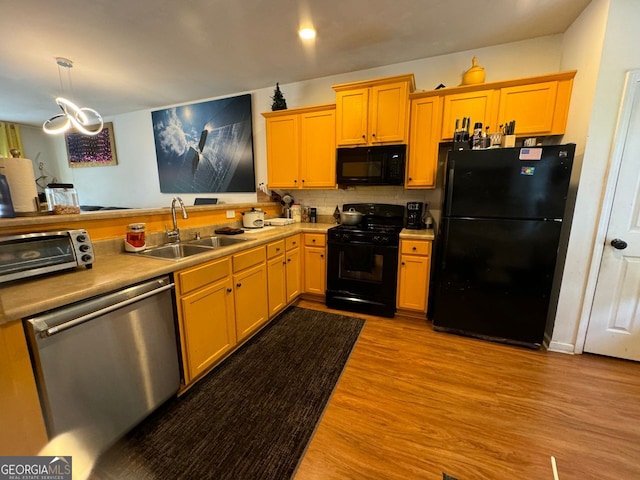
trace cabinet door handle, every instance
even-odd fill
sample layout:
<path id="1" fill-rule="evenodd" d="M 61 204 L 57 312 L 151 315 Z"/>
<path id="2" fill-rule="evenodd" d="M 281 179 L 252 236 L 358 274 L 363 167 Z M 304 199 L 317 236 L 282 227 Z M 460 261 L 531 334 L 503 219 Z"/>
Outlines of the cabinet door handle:
<path id="1" fill-rule="evenodd" d="M 242 286 L 242 285 L 240 282 L 236 284 L 236 288 L 237 286 L 238 288 Z"/>
<path id="2" fill-rule="evenodd" d="M 405 262 L 401 262 L 401 265 L 404 266 L 405 264 Z"/>
<path id="3" fill-rule="evenodd" d="M 407 180 L 412 181 L 412 177 L 408 177 L 410 178 Z"/>
<path id="4" fill-rule="evenodd" d="M 229 294 L 230 292 L 231 294 L 232 290 L 231 288 L 227 288 L 226 290 Z"/>
<path id="5" fill-rule="evenodd" d="M 324 258 L 324 255 L 322 254 L 321 253 L 320 258 Z"/>
<path id="6" fill-rule="evenodd" d="M 276 251 L 279 252 L 280 250 L 279 246 L 278 248 L 277 246 Z"/>
<path id="7" fill-rule="evenodd" d="M 372 133 L 372 137 L 374 137 L 375 139 L 376 135 L 375 133 L 374 133 Z"/>
<path id="8" fill-rule="evenodd" d="M 294 179 L 294 183 L 297 183 L 297 179 Z"/>
<path id="9" fill-rule="evenodd" d="M 366 137 L 363 133 L 362 135 L 362 138 L 365 139 L 366 139 Z"/>
<path id="10" fill-rule="evenodd" d="M 297 242 L 295 241 L 293 241 L 292 244 L 292 245 L 296 246 L 294 245 L 297 245 Z"/>
<path id="11" fill-rule="evenodd" d="M 290 262 L 292 260 L 289 258 L 288 257 L 287 262 Z"/>
<path id="12" fill-rule="evenodd" d="M 415 251 L 417 250 L 417 247 L 414 246 L 413 248 L 412 246 L 412 250 Z"/>
<path id="13" fill-rule="evenodd" d="M 316 241 L 316 239 L 312 239 L 312 243 L 315 243 Z"/>
<path id="14" fill-rule="evenodd" d="M 286 265 L 286 262 L 283 261 L 282 264 L 285 265 Z"/>

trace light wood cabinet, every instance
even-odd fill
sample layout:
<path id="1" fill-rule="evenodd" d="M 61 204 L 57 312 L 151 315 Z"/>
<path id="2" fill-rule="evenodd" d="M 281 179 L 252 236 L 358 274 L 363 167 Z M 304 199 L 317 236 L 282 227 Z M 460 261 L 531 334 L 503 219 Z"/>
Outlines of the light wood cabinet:
<path id="1" fill-rule="evenodd" d="M 268 289 L 269 318 L 272 318 L 278 313 L 287 305 L 297 298 L 301 292 L 301 276 L 300 245 L 300 234 L 296 234 L 283 240 L 278 240 L 267 245 L 267 267 Z"/>
<path id="2" fill-rule="evenodd" d="M 183 367 L 186 385 L 190 383 L 206 371 L 236 346 L 236 337 L 233 287 L 231 273 L 231 259 L 228 257 L 207 263 L 176 273 L 178 301 L 178 314 L 183 356 Z"/>
<path id="3" fill-rule="evenodd" d="M 5 455 L 13 455 L 17 456 L 36 455 L 48 442 L 45 426 L 25 337 L 21 321 L 0 325 L 0 355 L 2 359 L 0 363 L 0 426 L 0 454 Z"/>
<path id="4" fill-rule="evenodd" d="M 516 136 L 555 135 L 563 134 L 565 130 L 571 91 L 572 79 L 562 79 L 501 88 L 500 93 L 498 115 L 498 123 L 506 123 L 512 120 L 516 121 Z"/>
<path id="5" fill-rule="evenodd" d="M 455 129 L 455 120 L 470 116 L 471 120 L 470 133 L 472 133 L 475 122 L 481 122 L 483 126 L 491 126 L 490 131 L 497 131 L 497 94 L 494 89 L 475 91 L 444 95 L 443 100 L 442 129 L 441 140 L 446 141 L 452 141 Z"/>
<path id="6" fill-rule="evenodd" d="M 398 311 L 404 311 L 413 312 L 421 315 L 426 313 L 428 296 L 432 242 L 424 240 L 409 240 L 401 239 L 399 263 L 397 305 Z"/>
<path id="7" fill-rule="evenodd" d="M 324 296 L 326 289 L 326 234 L 316 234 L 304 233 L 304 292 Z"/>
<path id="8" fill-rule="evenodd" d="M 490 126 L 489 132 L 498 132 L 500 125 L 515 120 L 516 124 L 515 134 L 519 137 L 535 135 L 561 135 L 565 132 L 573 81 L 576 71 L 567 72 L 474 85 L 454 87 L 438 90 L 436 94 L 443 98 L 441 141 L 452 141 L 455 128 L 455 120 L 470 117 L 472 130 L 474 122 L 483 122 L 483 127 Z M 434 95 L 436 91 L 427 93 Z"/>
<path id="9" fill-rule="evenodd" d="M 300 250 L 301 238 L 300 233 L 289 237 L 285 240 L 286 256 L 286 293 L 287 303 L 290 303 L 298 297 L 302 291 L 302 266 Z"/>
<path id="10" fill-rule="evenodd" d="M 240 253 L 233 256 L 233 280 L 234 290 L 236 334 L 239 342 L 245 339 L 268 320 L 268 291 L 266 257 L 266 251 L 264 245 Z"/>
<path id="11" fill-rule="evenodd" d="M 332 86 L 336 93 L 336 145 L 341 146 L 360 146 L 380 144 L 390 144 L 407 143 L 408 139 L 409 109 L 409 101 L 408 96 L 415 88 L 414 75 L 410 74 L 367 81 L 336 85 Z"/>
<path id="12" fill-rule="evenodd" d="M 304 108 L 262 113 L 266 120 L 267 160 L 268 187 L 293 189 L 306 188 L 336 188 L 335 167 L 335 104 L 330 104 Z"/>
<path id="13" fill-rule="evenodd" d="M 442 107 L 442 99 L 438 96 L 431 95 L 429 96 L 414 96 L 411 101 L 410 139 L 405 184 L 405 189 L 420 188 L 436 188 L 437 167 Z"/>

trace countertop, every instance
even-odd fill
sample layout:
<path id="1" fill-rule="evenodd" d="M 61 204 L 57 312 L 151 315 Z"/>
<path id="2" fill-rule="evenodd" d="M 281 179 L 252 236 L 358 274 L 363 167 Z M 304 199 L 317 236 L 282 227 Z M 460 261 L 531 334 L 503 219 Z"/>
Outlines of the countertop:
<path id="1" fill-rule="evenodd" d="M 236 253 L 242 250 L 265 244 L 296 233 L 324 233 L 335 224 L 321 223 L 299 223 L 291 225 L 272 227 L 257 231 L 246 232 L 239 236 L 252 239 L 240 244 L 221 248 L 175 261 L 143 256 L 133 253 L 116 252 L 109 254 L 101 254 L 105 249 L 96 244 L 96 260 L 91 269 L 81 268 L 8 283 L 0 290 L 0 304 L 2 308 L 0 315 L 0 325 L 19 320 L 49 310 L 122 288 L 148 279 L 167 274 L 211 260 Z M 411 230 L 403 229 L 399 238 L 433 240 L 434 236 L 433 230 Z"/>

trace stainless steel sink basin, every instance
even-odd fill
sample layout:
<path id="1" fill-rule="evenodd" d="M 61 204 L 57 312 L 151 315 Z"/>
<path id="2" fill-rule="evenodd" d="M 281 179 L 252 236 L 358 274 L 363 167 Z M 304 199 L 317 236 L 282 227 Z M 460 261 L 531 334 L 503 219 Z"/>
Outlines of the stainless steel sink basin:
<path id="1" fill-rule="evenodd" d="M 206 246 L 181 243 L 174 244 L 170 244 L 157 247 L 146 250 L 140 253 L 142 255 L 157 258 L 172 260 L 177 260 L 202 253 L 210 252 L 211 248 Z"/>
<path id="2" fill-rule="evenodd" d="M 221 236 L 212 236 L 210 237 L 205 237 L 200 239 L 194 240 L 188 242 L 189 245 L 200 246 L 205 246 L 211 248 L 217 248 L 234 245 L 236 244 L 245 242 L 251 239 L 244 238 Z"/>

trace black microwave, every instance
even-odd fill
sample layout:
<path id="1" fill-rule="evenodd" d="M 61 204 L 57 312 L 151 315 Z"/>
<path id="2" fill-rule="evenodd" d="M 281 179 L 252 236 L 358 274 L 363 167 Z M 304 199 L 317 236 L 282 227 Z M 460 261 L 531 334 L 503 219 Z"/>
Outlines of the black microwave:
<path id="1" fill-rule="evenodd" d="M 337 148 L 337 163 L 336 168 L 337 182 L 339 186 L 360 185 L 404 185 L 405 169 L 406 145 L 391 145 L 389 146 L 381 146 L 346 148 Z"/>

